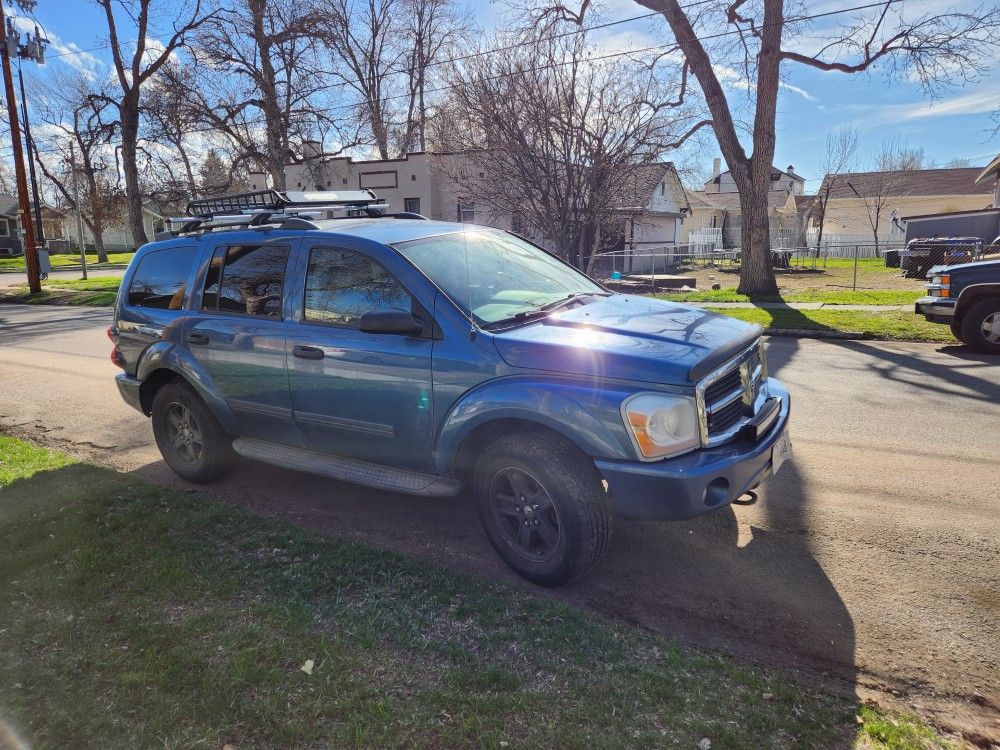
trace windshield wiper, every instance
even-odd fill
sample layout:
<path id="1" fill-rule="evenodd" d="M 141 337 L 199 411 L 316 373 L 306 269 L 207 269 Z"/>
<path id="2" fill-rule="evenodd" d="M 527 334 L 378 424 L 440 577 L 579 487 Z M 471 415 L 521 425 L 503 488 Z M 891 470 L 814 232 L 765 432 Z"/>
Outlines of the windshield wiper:
<path id="1" fill-rule="evenodd" d="M 543 312 L 549 311 L 557 308 L 581 296 L 587 295 L 584 293 L 578 293 L 574 292 L 566 296 L 542 305 L 538 307 L 516 313 L 510 319 L 517 320 Z"/>

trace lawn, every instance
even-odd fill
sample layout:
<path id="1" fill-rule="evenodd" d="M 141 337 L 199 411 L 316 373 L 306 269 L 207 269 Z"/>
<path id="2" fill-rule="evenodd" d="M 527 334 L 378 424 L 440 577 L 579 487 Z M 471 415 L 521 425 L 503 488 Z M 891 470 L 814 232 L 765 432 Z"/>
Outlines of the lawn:
<path id="1" fill-rule="evenodd" d="M 879 305 L 912 305 L 920 296 L 925 296 L 926 292 L 923 288 L 918 290 L 884 289 L 877 290 L 867 289 L 852 290 L 809 288 L 787 292 L 783 296 L 769 297 L 756 297 L 752 300 L 748 295 L 738 294 L 734 288 L 691 292 L 659 293 L 656 297 L 673 301 L 706 303 L 715 302 L 818 302 L 830 305 L 852 305 L 856 304 Z"/>
<path id="2" fill-rule="evenodd" d="M 66 266 L 80 266 L 80 254 L 50 254 L 50 265 L 55 269 Z M 24 256 L 16 258 L 0 258 L 0 270 L 26 270 Z M 108 253 L 108 264 L 129 264 L 134 253 L 130 252 Z M 88 267 L 93 266 L 99 267 L 97 255 L 88 253 L 87 258 Z"/>
<path id="3" fill-rule="evenodd" d="M 42 292 L 37 295 L 30 295 L 27 285 L 6 288 L 0 291 L 0 301 L 17 303 L 38 304 L 55 304 L 101 306 L 113 306 L 121 280 L 120 276 L 98 276 L 86 280 L 52 279 L 42 281 Z"/>
<path id="4" fill-rule="evenodd" d="M 188 492 L 161 487 L 0 436 L 0 639 L 0 715 L 33 747 L 325 747 L 660 747 L 709 748 L 813 747 L 920 748 L 955 747 L 914 717 L 894 715 L 798 684 L 727 657 L 691 650 L 648 632 L 582 613 L 542 596 L 341 540 L 326 538 Z"/>
<path id="5" fill-rule="evenodd" d="M 829 331 L 834 332 L 857 333 L 875 339 L 958 343 L 951 333 L 948 326 L 928 322 L 922 317 L 908 310 L 876 311 L 878 312 L 828 309 L 807 310 L 747 308 L 711 308 L 706 308 L 722 314 L 759 324 L 771 331 L 781 330 Z"/>

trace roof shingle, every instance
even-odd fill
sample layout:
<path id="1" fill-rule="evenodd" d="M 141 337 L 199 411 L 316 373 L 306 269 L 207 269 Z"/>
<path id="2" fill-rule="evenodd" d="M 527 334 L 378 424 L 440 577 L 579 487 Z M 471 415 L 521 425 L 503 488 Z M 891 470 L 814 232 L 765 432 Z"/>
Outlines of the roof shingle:
<path id="1" fill-rule="evenodd" d="M 833 180 L 830 199 L 843 199 L 875 197 L 880 194 L 899 196 L 982 195 L 987 196 L 992 193 L 992 186 L 975 183 L 983 167 L 963 167 L 958 168 L 907 170 L 880 172 L 845 173 L 838 175 L 826 175 L 819 190 L 820 195 L 827 189 L 829 181 Z"/>

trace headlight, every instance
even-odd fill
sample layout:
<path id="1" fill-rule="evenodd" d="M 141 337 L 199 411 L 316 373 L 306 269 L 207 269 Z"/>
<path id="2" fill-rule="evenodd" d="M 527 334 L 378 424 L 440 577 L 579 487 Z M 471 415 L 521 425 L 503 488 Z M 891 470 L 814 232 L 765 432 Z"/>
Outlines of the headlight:
<path id="1" fill-rule="evenodd" d="M 695 402 L 694 398 L 655 393 L 642 393 L 629 397 L 622 405 L 621 409 L 624 420 L 635 446 L 644 459 L 655 459 L 678 455 L 694 449 L 699 443 L 699 434 Z"/>

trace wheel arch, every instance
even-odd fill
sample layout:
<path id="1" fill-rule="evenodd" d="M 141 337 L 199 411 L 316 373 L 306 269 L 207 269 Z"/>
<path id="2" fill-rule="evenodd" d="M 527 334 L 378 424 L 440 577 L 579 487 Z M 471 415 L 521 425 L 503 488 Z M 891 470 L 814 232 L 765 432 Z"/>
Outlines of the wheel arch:
<path id="1" fill-rule="evenodd" d="M 955 321 L 960 322 L 970 307 L 974 304 L 985 298 L 994 297 L 1000 298 L 1000 283 L 984 283 L 970 285 L 964 288 L 959 295 L 955 311 Z"/>

